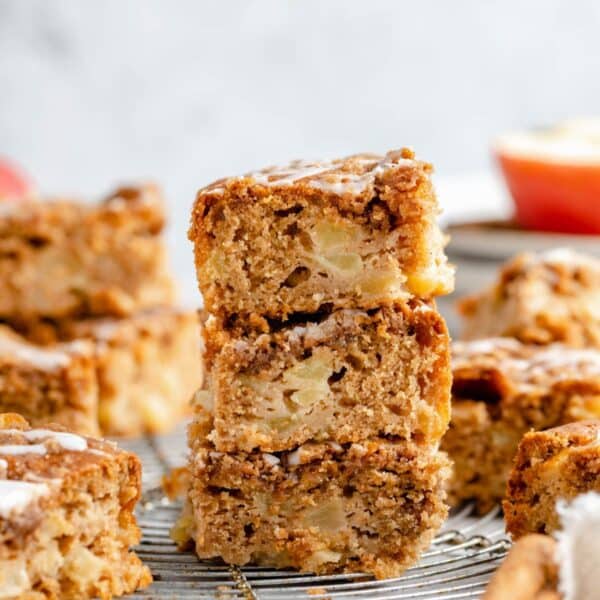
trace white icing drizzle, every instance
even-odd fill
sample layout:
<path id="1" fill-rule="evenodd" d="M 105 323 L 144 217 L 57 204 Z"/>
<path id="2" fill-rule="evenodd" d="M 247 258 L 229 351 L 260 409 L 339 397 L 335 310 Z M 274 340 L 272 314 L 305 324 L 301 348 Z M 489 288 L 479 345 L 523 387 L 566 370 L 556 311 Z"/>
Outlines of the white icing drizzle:
<path id="1" fill-rule="evenodd" d="M 69 364 L 70 358 L 66 352 L 44 348 L 38 348 L 23 341 L 2 335 L 0 338 L 0 354 L 7 355 L 27 363 L 31 364 L 40 369 L 52 370 L 67 366 Z"/>
<path id="2" fill-rule="evenodd" d="M 6 480 L 0 480 L 0 516 L 7 519 L 12 514 L 22 512 L 30 504 L 39 498 L 48 494 L 49 488 L 45 483 L 35 483 L 26 481 Z"/>
<path id="3" fill-rule="evenodd" d="M 65 432 L 61 432 L 45 429 L 34 429 L 21 432 L 28 441 L 36 441 L 43 440 L 45 441 L 50 439 L 56 442 L 66 450 L 75 451 L 85 451 L 88 447 L 87 440 L 79 435 Z"/>
<path id="4" fill-rule="evenodd" d="M 3 429 L 0 433 L 4 433 L 22 437 L 29 442 L 42 442 L 31 444 L 6 444 L 0 445 L 0 455 L 21 455 L 31 453 L 43 455 L 47 454 L 48 450 L 46 443 L 51 441 L 61 446 L 64 450 L 76 452 L 84 451 L 88 449 L 87 439 L 75 434 L 44 429 L 21 430 L 15 429 Z"/>
<path id="5" fill-rule="evenodd" d="M 63 449 L 71 451 L 85 451 L 88 447 L 87 440 L 79 435 L 65 432 L 60 432 L 47 429 L 34 429 L 28 430 L 6 429 L 0 431 L 5 433 L 22 436 L 28 441 L 47 441 L 52 440 L 59 444 Z"/>
<path id="6" fill-rule="evenodd" d="M 267 186 L 278 185 L 289 185 L 303 179 L 312 177 L 323 174 L 335 167 L 332 163 L 323 163 L 307 161 L 294 161 L 287 167 L 275 167 L 269 168 L 259 171 L 252 172 L 246 176 L 253 178 L 256 183 Z"/>
<path id="7" fill-rule="evenodd" d="M 511 338 L 487 338 L 466 342 L 456 342 L 452 345 L 457 354 L 484 354 L 493 352 L 499 349 L 510 350 L 516 350 L 522 346 L 518 341 Z"/>
<path id="8" fill-rule="evenodd" d="M 88 448 L 87 451 L 89 453 L 100 456 L 108 456 L 110 455 L 106 452 L 99 449 L 92 448 Z"/>
<path id="9" fill-rule="evenodd" d="M 241 177 L 235 177 L 218 182 L 204 189 L 199 193 L 222 193 L 227 183 L 245 178 L 250 178 L 257 184 L 269 187 L 281 187 L 289 186 L 301 181 L 314 188 L 340 195 L 348 193 L 355 194 L 361 194 L 374 184 L 375 179 L 386 171 L 391 169 L 414 166 L 417 162 L 410 158 L 393 158 L 389 156 L 363 155 L 328 161 L 310 161 L 300 160 L 292 161 L 288 166 L 275 166 L 249 173 Z M 344 169 L 345 165 L 359 166 L 365 172 L 359 173 Z"/>
<path id="10" fill-rule="evenodd" d="M 332 174 L 327 178 L 313 179 L 309 181 L 310 186 L 316 189 L 333 193 L 339 195 L 346 193 L 359 194 L 365 191 L 374 180 L 374 176 L 375 170 L 373 170 L 370 177 L 365 176 L 368 174 L 363 174 L 347 173 L 342 176 Z"/>
<path id="11" fill-rule="evenodd" d="M 600 351 L 593 349 L 578 349 L 566 347 L 560 344 L 555 344 L 539 349 L 535 349 L 510 338 L 491 338 L 467 342 L 458 342 L 453 345 L 455 367 L 473 364 L 478 365 L 478 359 L 483 359 L 484 363 L 489 365 L 490 361 L 499 369 L 506 372 L 522 385 L 535 384 L 551 385 L 568 379 L 579 380 L 589 377 L 600 377 Z M 507 351 L 506 355 L 499 354 L 495 358 L 494 351 Z"/>
<path id="12" fill-rule="evenodd" d="M 47 447 L 43 444 L 6 444 L 4 445 L 0 445 L 0 454 L 5 455 L 21 455 L 30 453 L 35 454 L 45 455 L 47 452 Z"/>
<path id="13" fill-rule="evenodd" d="M 549 368 L 576 367 L 583 367 L 591 370 L 595 370 L 600 374 L 600 352 L 589 349 L 577 349 L 567 348 L 560 346 L 551 346 L 546 350 L 541 352 L 533 356 L 531 361 L 533 366 Z"/>
<path id="14" fill-rule="evenodd" d="M 576 252 L 572 249 L 567 247 L 558 247 L 540 253 L 534 256 L 534 261 L 554 265 L 561 265 L 569 267 L 587 266 L 597 270 L 600 269 L 600 261 L 593 257 Z"/>

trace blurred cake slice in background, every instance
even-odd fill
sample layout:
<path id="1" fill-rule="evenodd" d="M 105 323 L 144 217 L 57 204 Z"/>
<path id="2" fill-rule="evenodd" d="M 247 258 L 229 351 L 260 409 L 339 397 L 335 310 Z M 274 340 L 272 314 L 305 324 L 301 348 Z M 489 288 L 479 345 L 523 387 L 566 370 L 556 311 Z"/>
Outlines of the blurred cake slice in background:
<path id="1" fill-rule="evenodd" d="M 190 398 L 202 381 L 199 326 L 196 311 L 175 307 L 175 286 L 168 265 L 163 231 L 166 221 L 162 194 L 157 186 L 150 184 L 119 188 L 98 204 L 67 200 L 25 198 L 18 202 L 3 201 L 0 207 L 0 320 L 14 351 L 12 357 L 1 355 L 6 375 L 1 381 L 0 408 L 21 413 L 35 425 L 52 421 L 67 425 L 77 432 L 124 436 L 167 432 L 187 414 Z M 85 358 L 72 350 L 79 347 L 89 350 Z"/>
<path id="2" fill-rule="evenodd" d="M 450 488 L 450 499 L 455 505 L 466 499 L 474 499 L 480 512 L 489 510 L 504 497 L 507 482 L 518 446 L 524 434 L 531 430 L 541 430 L 576 421 L 600 418 L 600 351 L 594 349 L 582 350 L 559 345 L 544 346 L 526 345 L 509 338 L 491 338 L 467 342 L 456 342 L 453 347 L 453 368 L 452 413 L 450 428 L 442 440 L 441 448 L 446 451 L 454 462 L 454 470 Z"/>
<path id="3" fill-rule="evenodd" d="M 513 337 L 527 343 L 542 344 L 557 342 L 576 347 L 600 346 L 600 259 L 562 248 L 536 254 L 526 253 L 518 255 L 503 265 L 496 280 L 489 288 L 466 297 L 459 301 L 458 308 L 463 320 L 462 338 L 469 339 L 503 336 Z"/>
<path id="4" fill-rule="evenodd" d="M 97 381 L 98 406 L 97 420 L 103 435 L 124 436 L 169 432 L 189 411 L 191 398 L 203 379 L 203 369 L 200 351 L 201 344 L 199 319 L 196 311 L 167 306 L 161 306 L 137 312 L 127 317 L 99 317 L 83 319 L 68 319 L 31 323 L 20 330 L 30 341 L 46 346 L 39 351 L 52 350 L 57 342 L 61 343 L 86 340 L 93 348 L 93 364 Z"/>
<path id="5" fill-rule="evenodd" d="M 93 315 L 126 315 L 141 309 L 171 302 L 174 298 L 174 285 L 167 266 L 166 253 L 161 233 L 165 224 L 162 194 L 155 185 L 117 189 L 97 206 L 70 200 L 25 200 L 21 202 L 3 202 L 0 213 L 0 318 L 9 322 L 43 318 L 60 318 Z"/>

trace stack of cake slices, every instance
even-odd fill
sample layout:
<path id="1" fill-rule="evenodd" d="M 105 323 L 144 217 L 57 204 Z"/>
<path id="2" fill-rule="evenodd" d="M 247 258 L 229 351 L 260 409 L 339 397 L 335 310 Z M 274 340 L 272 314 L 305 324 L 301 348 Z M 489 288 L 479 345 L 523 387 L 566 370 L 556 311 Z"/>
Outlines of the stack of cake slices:
<path id="1" fill-rule="evenodd" d="M 216 182 L 198 192 L 189 235 L 194 244 L 198 279 L 207 314 L 204 333 L 207 382 L 196 395 L 194 420 L 189 432 L 190 470 L 189 501 L 175 534 L 181 542 L 191 537 L 200 558 L 220 557 L 233 564 L 255 563 L 314 572 L 368 572 L 380 578 L 398 575 L 427 547 L 446 516 L 444 485 L 448 469 L 446 457 L 436 450 L 449 421 L 449 339 L 445 323 L 435 308 L 434 296 L 451 292 L 454 274 L 444 255 L 444 239 L 436 223 L 438 207 L 430 177 L 431 167 L 406 149 L 382 156 L 358 155 L 329 162 L 298 162 Z"/>

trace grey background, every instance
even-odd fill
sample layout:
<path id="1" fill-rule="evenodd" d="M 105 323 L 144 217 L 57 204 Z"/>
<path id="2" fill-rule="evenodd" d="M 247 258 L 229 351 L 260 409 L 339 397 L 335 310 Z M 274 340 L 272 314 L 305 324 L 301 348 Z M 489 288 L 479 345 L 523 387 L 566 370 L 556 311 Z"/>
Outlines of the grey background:
<path id="1" fill-rule="evenodd" d="M 14 157 L 33 174 L 42 191 L 99 195 L 117 182 L 151 177 L 165 186 L 173 219 L 169 237 L 173 261 L 183 282 L 185 299 L 195 301 L 190 245 L 184 239 L 189 209 L 196 189 L 214 178 L 291 158 L 332 156 L 361 150 L 380 151 L 408 144 L 436 164 L 441 199 L 448 213 L 489 208 L 502 203 L 489 175 L 489 139 L 505 129 L 545 124 L 565 117 L 600 113 L 600 2 L 593 0 L 472 1 L 314 0 L 195 1 L 141 0 L 0 0 L 0 154 Z"/>

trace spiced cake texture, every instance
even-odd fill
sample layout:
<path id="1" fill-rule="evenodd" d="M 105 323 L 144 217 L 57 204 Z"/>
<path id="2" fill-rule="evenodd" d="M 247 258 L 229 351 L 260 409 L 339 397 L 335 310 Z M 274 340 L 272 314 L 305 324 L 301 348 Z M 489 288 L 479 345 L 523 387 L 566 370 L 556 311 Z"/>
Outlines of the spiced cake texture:
<path id="1" fill-rule="evenodd" d="M 530 532 L 551 533 L 561 528 L 556 504 L 560 501 L 569 501 L 582 494 L 593 491 L 600 492 L 600 420 L 568 423 L 556 428 L 528 433 L 522 438 L 509 480 L 506 499 L 503 504 L 507 530 L 516 539 Z"/>
<path id="2" fill-rule="evenodd" d="M 538 344 L 561 343 L 576 347 L 600 347 L 600 260 L 565 249 L 556 249 L 540 254 L 521 253 L 504 265 L 497 280 L 489 289 L 464 299 L 458 305 L 463 318 L 463 339 L 471 339 L 501 336 L 514 337 L 526 343 Z"/>
<path id="3" fill-rule="evenodd" d="M 444 239 L 436 222 L 438 206 L 431 182 L 431 167 L 406 149 L 383 156 L 359 155 L 327 162 L 298 162 L 216 182 L 197 193 L 189 235 L 194 244 L 198 282 L 205 301 L 206 319 L 204 329 L 206 386 L 195 395 L 195 417 L 189 432 L 188 502 L 173 535 L 182 546 L 191 538 L 198 556 L 242 565 L 249 563 L 321 573 L 369 573 L 378 578 L 398 576 L 427 548 L 446 516 L 447 456 L 436 449 L 449 421 L 449 337 L 433 297 L 452 291 L 453 272 L 444 255 Z M 167 481 L 167 488 L 175 493 L 180 477 Z"/>
<path id="4" fill-rule="evenodd" d="M 557 546 L 555 540 L 549 536 L 536 534 L 530 534 L 520 539 L 511 549 L 501 566 L 494 574 L 481 600 L 561 600 L 562 596 L 558 591 L 559 571 L 556 559 Z"/>
<path id="5" fill-rule="evenodd" d="M 9 328 L 0 326 L 0 413 L 11 412 L 21 414 L 35 426 L 55 422 L 81 434 L 94 435 L 98 434 L 98 396 L 93 346 L 85 341 L 60 344 L 50 349 L 37 347 L 18 335 Z"/>
<path id="6" fill-rule="evenodd" d="M 447 515 L 443 492 L 449 462 L 442 453 L 426 452 L 410 443 L 375 437 L 358 443 L 307 442 L 288 452 L 219 453 L 206 437 L 212 426 L 206 412 L 199 408 L 189 433 L 191 482 L 188 507 L 175 529 L 175 538 L 184 544 L 191 536 L 199 558 L 221 557 L 227 562 L 241 565 L 249 563 L 295 568 L 316 573 L 351 572 L 369 572 L 380 578 L 396 576 L 417 559 L 420 552 L 427 548 Z"/>
<path id="7" fill-rule="evenodd" d="M 363 154 L 326 162 L 295 161 L 284 167 L 273 167 L 238 177 L 220 180 L 199 191 L 193 211 L 189 236 L 194 245 L 198 280 L 207 311 L 222 317 L 259 315 L 282 319 L 296 312 L 315 313 L 327 304 L 337 308 L 369 308 L 413 296 L 427 298 L 451 292 L 453 285 L 453 273 L 444 253 L 445 241 L 436 222 L 439 209 L 431 181 L 431 165 L 415 159 L 413 151 L 404 149 L 381 156 Z"/>
<path id="8" fill-rule="evenodd" d="M 131 436 L 145 433 L 163 433 L 172 429 L 189 411 L 190 400 L 198 387 L 202 384 L 203 374 L 199 320 L 196 311 L 164 306 L 141 311 L 122 318 L 109 317 L 80 319 L 40 320 L 21 329 L 22 333 L 35 342 L 53 348 L 55 343 L 71 340 L 85 340 L 92 345 L 94 366 L 98 389 L 98 403 L 97 418 L 102 434 L 114 436 Z"/>
<path id="9" fill-rule="evenodd" d="M 449 340 L 445 323 L 433 305 L 415 300 L 407 304 L 396 304 L 369 310 L 341 309 L 325 315 L 309 315 L 294 323 L 262 333 L 256 332 L 243 334 L 226 330 L 216 318 L 209 318 L 204 329 L 209 369 L 208 389 L 197 393 L 197 400 L 214 413 L 215 427 L 210 437 L 217 450 L 230 452 L 260 449 L 268 452 L 288 449 L 308 441 L 356 442 L 381 435 L 393 436 L 425 446 L 437 446 L 448 425 L 450 405 L 450 381 Z"/>
<path id="10" fill-rule="evenodd" d="M 133 511 L 140 494 L 141 464 L 135 455 L 121 450 L 111 443 L 72 434 L 57 426 L 49 426 L 44 429 L 31 429 L 19 415 L 0 414 L 0 597 L 30 600 L 72 598 L 85 599 L 100 598 L 104 600 L 145 587 L 151 582 L 150 572 L 130 549 L 141 540 Z"/>
<path id="11" fill-rule="evenodd" d="M 449 429 L 442 441 L 442 447 L 454 462 L 454 471 L 449 494 L 452 505 L 467 499 L 475 499 L 480 512 L 488 510 L 504 497 L 509 474 L 521 437 L 530 430 L 542 430 L 566 423 L 600 417 L 600 352 L 593 349 L 585 350 L 570 348 L 561 345 L 539 346 L 523 344 L 511 338 L 491 338 L 491 339 L 454 343 L 452 353 L 453 362 L 452 415 Z"/>
<path id="12" fill-rule="evenodd" d="M 125 315 L 146 307 L 168 303 L 173 299 L 173 284 L 167 269 L 165 250 L 161 235 L 165 219 L 161 194 L 155 186 L 118 189 L 97 206 L 68 200 L 28 201 L 3 204 L 0 218 L 0 319 L 11 321 L 26 321 L 42 317 L 59 318 L 88 315 Z"/>

